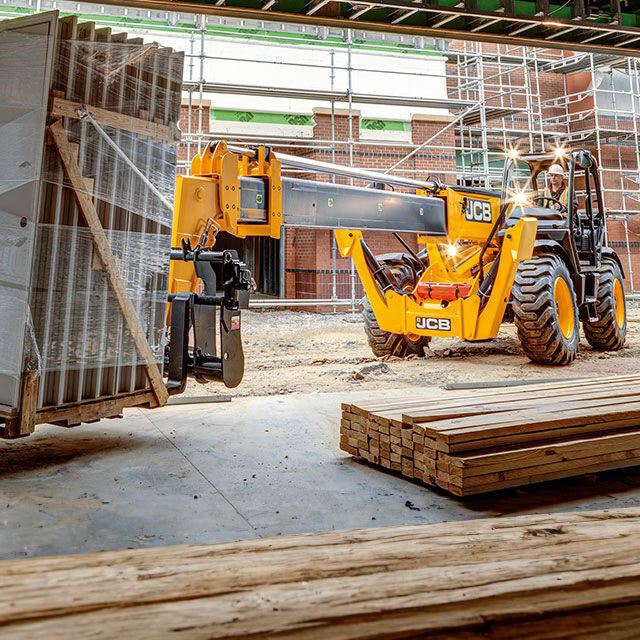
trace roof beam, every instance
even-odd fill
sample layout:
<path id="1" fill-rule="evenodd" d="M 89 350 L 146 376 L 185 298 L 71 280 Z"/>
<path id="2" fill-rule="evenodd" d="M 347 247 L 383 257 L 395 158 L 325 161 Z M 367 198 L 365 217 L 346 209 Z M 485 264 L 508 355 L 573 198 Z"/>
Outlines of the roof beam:
<path id="1" fill-rule="evenodd" d="M 530 24 L 526 24 L 515 29 L 509 32 L 508 36 L 514 36 L 524 32 L 534 27 L 539 26 L 539 25 L 538 25 L 534 23 Z"/>
<path id="2" fill-rule="evenodd" d="M 396 17 L 391 20 L 391 24 L 397 24 L 401 22 L 405 19 L 417 13 L 417 10 L 410 10 Z"/>
<path id="3" fill-rule="evenodd" d="M 470 29 L 471 32 L 478 32 L 485 28 L 495 24 L 500 21 L 500 18 L 496 18 L 498 19 L 495 19 L 484 21 Z"/>
<path id="4" fill-rule="evenodd" d="M 548 36 L 546 36 L 546 39 L 551 40 L 562 36 L 566 34 L 579 28 L 579 27 L 575 26 L 573 27 L 568 27 Z"/>
<path id="5" fill-rule="evenodd" d="M 632 13 L 619 14 L 618 0 L 606 7 L 611 11 L 600 15 L 597 22 L 589 15 L 587 1 L 580 0 L 570 3 L 573 9 L 573 19 L 556 18 L 554 14 L 549 15 L 546 0 L 536 0 L 537 15 L 512 12 L 511 0 L 501 0 L 500 10 L 484 10 L 476 8 L 476 0 L 465 0 L 454 6 L 445 6 L 432 0 L 413 3 L 406 0 L 334 0 L 347 8 L 347 15 L 318 15 L 319 10 L 333 0 L 311 0 L 302 8 L 277 2 L 277 10 L 266 0 L 258 0 L 262 3 L 255 7 L 252 0 L 235 0 L 232 7 L 224 0 L 207 0 L 196 2 L 192 0 L 101 0 L 106 4 L 141 8 L 145 10 L 176 11 L 220 16 L 251 20 L 270 20 L 309 25 L 352 29 L 354 23 L 364 30 L 449 39 L 480 41 L 521 46 L 544 47 L 601 53 L 617 52 L 640 57 L 640 23 Z M 385 16 L 382 11 L 373 18 L 362 17 L 372 9 L 388 9 Z M 406 18 L 421 13 L 425 18 L 405 23 Z M 479 20 L 473 26 L 478 31 L 469 31 L 470 20 Z M 512 10 L 521 11 L 518 2 Z M 493 28 L 487 29 L 488 23 L 493 20 Z M 539 30 L 549 38 L 539 34 L 534 31 Z"/>
<path id="6" fill-rule="evenodd" d="M 448 15 L 438 20 L 430 25 L 430 27 L 435 29 L 438 28 L 455 19 L 460 16 L 452 15 Z"/>
<path id="7" fill-rule="evenodd" d="M 306 5 L 305 4 L 304 10 L 306 15 L 312 15 L 327 4 L 333 0 L 313 0 Z"/>
<path id="8" fill-rule="evenodd" d="M 544 16 L 548 16 L 550 8 L 549 5 L 549 0 L 536 0 L 536 15 Z"/>
<path id="9" fill-rule="evenodd" d="M 633 42 L 640 40 L 640 36 L 638 36 L 622 41 L 613 45 L 614 47 L 618 47 L 625 46 L 632 43 Z"/>
<path id="10" fill-rule="evenodd" d="M 352 10 L 347 14 L 348 20 L 355 20 L 376 6 L 372 4 L 365 6 L 358 6 L 356 3 L 352 8 Z"/>

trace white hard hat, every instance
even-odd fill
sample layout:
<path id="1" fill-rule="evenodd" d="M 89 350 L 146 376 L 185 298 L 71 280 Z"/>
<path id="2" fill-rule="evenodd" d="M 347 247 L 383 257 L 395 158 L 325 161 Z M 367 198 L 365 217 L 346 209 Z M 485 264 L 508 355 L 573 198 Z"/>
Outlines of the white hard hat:
<path id="1" fill-rule="evenodd" d="M 553 164 L 549 167 L 548 171 L 548 175 L 560 175 L 564 177 L 565 173 L 565 172 L 561 165 L 557 164 Z"/>

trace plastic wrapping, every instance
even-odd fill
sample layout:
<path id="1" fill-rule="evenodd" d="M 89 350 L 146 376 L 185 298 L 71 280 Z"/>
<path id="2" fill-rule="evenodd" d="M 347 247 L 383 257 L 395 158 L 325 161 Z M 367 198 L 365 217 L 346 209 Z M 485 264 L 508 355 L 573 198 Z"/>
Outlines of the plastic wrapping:
<path id="1" fill-rule="evenodd" d="M 141 360 L 128 333 L 124 328 L 124 321 L 114 293 L 108 284 L 106 275 L 94 251 L 92 237 L 87 229 L 61 225 L 40 225 L 36 271 L 42 277 L 35 284 L 31 305 L 35 325 L 38 329 L 43 371 L 78 370 L 103 366 L 108 367 L 138 365 Z M 135 308 L 157 362 L 162 362 L 165 343 L 165 322 L 169 260 L 169 244 L 165 235 L 136 232 L 108 231 L 107 235 L 112 252 L 121 268 L 122 277 L 128 294 Z M 66 256 L 64 269 L 58 268 L 56 278 L 48 267 L 57 260 L 56 254 Z"/>
<path id="2" fill-rule="evenodd" d="M 133 342 L 94 245 L 93 237 L 77 200 L 79 191 L 90 197 L 128 293 L 157 362 L 163 362 L 170 240 L 183 63 L 183 54 L 88 23 L 79 23 L 75 17 L 59 19 L 54 13 L 33 17 L 25 32 L 0 31 L 0 327 L 0 381 L 12 380 L 18 390 L 20 372 L 40 369 L 39 407 L 49 407 L 149 389 L 144 361 Z M 47 127 L 57 119 L 63 124 L 68 161 L 78 166 L 84 184 L 74 192 L 57 149 L 48 137 Z M 0 399 L 0 411 L 16 406 L 17 396 Z"/>
<path id="3" fill-rule="evenodd" d="M 127 224 L 143 224 L 147 221 L 158 223 L 167 229 L 171 227 L 173 211 L 171 205 L 174 191 L 176 166 L 176 152 L 174 144 L 164 141 L 158 141 L 97 124 L 105 135 L 117 146 L 118 152 L 104 140 L 99 131 L 87 120 L 71 120 L 66 129 L 66 135 L 70 142 L 78 145 L 79 154 L 78 163 L 83 175 L 87 179 L 85 188 L 77 190 L 92 196 L 99 212 L 103 217 L 103 226 L 122 228 Z M 48 153 L 42 175 L 42 181 L 51 185 L 50 189 L 71 187 L 56 153 Z M 161 232 L 155 231 L 147 223 L 148 233 Z M 115 219 L 117 212 L 122 218 Z"/>
<path id="4" fill-rule="evenodd" d="M 37 18 L 25 25 L 25 20 L 0 24 L 0 335 L 0 412 L 10 412 L 18 406 L 23 372 L 39 367 L 38 346 L 34 342 L 34 330 L 29 306 L 31 265 L 38 212 L 42 152 L 47 114 L 48 90 L 54 50 L 53 23 L 51 19 Z"/>

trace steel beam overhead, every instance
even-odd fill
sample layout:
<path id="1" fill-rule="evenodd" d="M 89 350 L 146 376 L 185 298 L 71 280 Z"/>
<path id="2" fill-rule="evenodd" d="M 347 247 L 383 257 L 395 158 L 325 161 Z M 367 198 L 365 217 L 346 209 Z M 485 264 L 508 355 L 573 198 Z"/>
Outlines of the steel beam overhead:
<path id="1" fill-rule="evenodd" d="M 203 3 L 184 0 L 105 0 L 103 4 L 109 4 L 153 10 L 185 12 L 251 20 L 263 20 L 416 35 L 448 39 L 472 40 L 507 44 L 603 53 L 622 52 L 626 55 L 640 57 L 640 13 L 630 12 L 630 4 L 625 4 L 620 12 L 620 3 L 591 0 L 561 3 L 527 0 L 515 3 L 510 0 L 501 0 L 498 8 L 489 0 L 453 3 L 449 0 L 340 0 L 267 0 L 257 4 L 254 0 L 234 0 L 232 7 L 223 0 L 207 0 Z"/>
<path id="2" fill-rule="evenodd" d="M 349 94 L 345 91 L 317 90 L 309 90 L 290 88 L 262 86 L 233 85 L 222 83 L 202 83 L 202 92 L 209 93 L 262 96 L 332 102 L 349 102 Z M 467 108 L 474 103 L 469 100 L 463 100 L 452 98 L 417 98 L 367 94 L 351 93 L 351 102 L 359 104 L 378 104 L 397 105 L 400 101 L 403 105 L 427 108 L 438 108 L 461 109 Z M 185 90 L 200 88 L 200 82 L 186 81 L 182 84 Z"/>

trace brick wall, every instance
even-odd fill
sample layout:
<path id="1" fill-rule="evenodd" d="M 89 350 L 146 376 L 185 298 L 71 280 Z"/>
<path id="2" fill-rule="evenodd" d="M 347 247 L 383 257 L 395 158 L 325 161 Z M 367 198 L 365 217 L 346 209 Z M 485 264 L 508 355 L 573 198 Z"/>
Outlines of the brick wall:
<path id="1" fill-rule="evenodd" d="M 285 252 L 285 296 L 293 298 L 323 299 L 332 297 L 335 280 L 337 297 L 350 299 L 353 286 L 359 298 L 362 294 L 362 286 L 357 278 L 353 281 L 350 268 L 351 260 L 338 257 L 332 260 L 333 231 L 287 229 Z M 353 140 L 363 144 L 354 145 L 352 154 L 354 166 L 380 171 L 384 171 L 407 155 L 410 149 L 406 146 L 377 146 L 360 139 L 359 114 L 354 113 L 352 129 Z M 398 168 L 412 170 L 401 175 L 412 177 L 436 176 L 450 181 L 455 177 L 456 161 L 453 149 L 445 150 L 428 146 Z M 420 144 L 440 132 L 450 119 L 418 118 L 413 119 L 411 136 L 413 144 Z M 381 232 L 365 232 L 364 238 L 375 254 L 403 251 L 402 246 L 392 234 Z M 348 165 L 350 160 L 349 145 L 336 145 L 334 154 L 329 150 L 299 151 L 306 157 L 322 161 Z M 332 136 L 330 114 L 318 109 L 315 113 L 314 140 L 330 140 Z M 335 139 L 343 141 L 349 141 L 349 119 L 343 110 L 337 112 L 334 119 Z M 453 130 L 448 130 L 434 140 L 434 145 L 454 147 L 455 139 Z M 308 175 L 304 178 L 328 181 L 331 177 L 325 174 Z M 415 237 L 407 233 L 404 238 L 412 248 L 417 249 Z M 349 184 L 349 179 L 337 176 L 336 183 Z M 354 185 L 364 186 L 367 182 L 355 180 Z"/>

